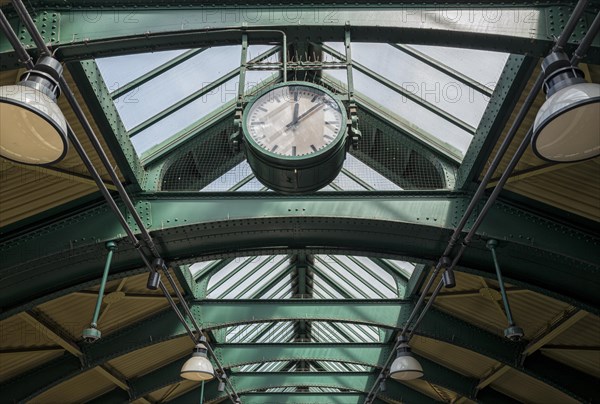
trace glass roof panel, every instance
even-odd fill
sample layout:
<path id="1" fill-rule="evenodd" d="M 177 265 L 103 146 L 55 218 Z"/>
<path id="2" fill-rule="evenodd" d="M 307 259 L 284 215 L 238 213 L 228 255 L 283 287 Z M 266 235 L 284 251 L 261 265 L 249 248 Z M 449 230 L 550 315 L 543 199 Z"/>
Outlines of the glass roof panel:
<path id="1" fill-rule="evenodd" d="M 380 105 L 396 114 L 402 120 L 411 126 L 415 126 L 441 141 L 445 143 L 451 148 L 456 148 L 463 156 L 466 151 L 472 139 L 472 135 L 466 131 L 460 128 L 390 88 L 380 83 L 360 72 L 354 71 L 353 73 L 355 90 L 374 102 L 373 105 Z M 333 70 L 327 73 L 336 80 L 344 82 L 346 73 L 338 70 Z"/>
<path id="2" fill-rule="evenodd" d="M 462 48 L 452 48 L 435 46 L 417 45 L 411 45 L 411 47 L 435 59 L 467 76 L 481 84 L 493 89 L 496 85 L 505 64 L 508 58 L 509 54 L 500 52 L 487 51 Z"/>
<path id="3" fill-rule="evenodd" d="M 96 63 L 109 90 L 114 91 L 156 68 L 174 58 L 186 52 L 188 50 L 174 50 L 172 51 L 167 51 L 109 57 L 96 59 Z"/>

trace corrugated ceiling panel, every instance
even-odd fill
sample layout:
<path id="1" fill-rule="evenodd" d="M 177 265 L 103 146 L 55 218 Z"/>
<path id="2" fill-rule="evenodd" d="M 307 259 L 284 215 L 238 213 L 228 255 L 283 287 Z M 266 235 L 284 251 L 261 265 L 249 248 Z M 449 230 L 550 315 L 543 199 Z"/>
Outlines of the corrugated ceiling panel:
<path id="1" fill-rule="evenodd" d="M 599 200 L 600 190 L 600 159 L 595 159 L 589 161 L 567 166 L 556 165 L 551 167 L 554 171 L 543 172 L 535 176 L 514 182 L 508 185 L 507 189 L 558 208 L 595 220 L 600 220 L 600 204 Z"/>
<path id="2" fill-rule="evenodd" d="M 13 167 L 9 170 L 3 172 L 0 187 L 1 191 L 0 196 L 0 227 L 60 205 L 72 200 L 85 196 L 96 191 L 96 189 L 88 185 L 38 173 L 17 167 Z"/>
<path id="3" fill-rule="evenodd" d="M 574 324 L 551 341 L 548 343 L 554 345 L 574 345 L 587 346 L 594 345 L 596 346 L 600 344 L 600 317 L 588 313 L 585 317 L 582 318 Z"/>
<path id="4" fill-rule="evenodd" d="M 80 340 L 83 329 L 88 327 L 92 318 L 96 300 L 95 296 L 91 295 L 82 295 L 75 293 L 58 298 L 38 306 L 38 309 L 56 323 L 74 340 Z"/>
<path id="5" fill-rule="evenodd" d="M 425 380 L 421 379 L 414 380 L 405 382 L 405 384 L 414 389 L 438 401 L 445 402 L 453 402 L 458 396 L 457 394 L 448 390 L 433 384 Z"/>
<path id="6" fill-rule="evenodd" d="M 547 403 L 576 404 L 578 401 L 556 389 L 518 371 L 511 369 L 492 384 L 495 389 L 524 403 Z"/>
<path id="7" fill-rule="evenodd" d="M 48 347 L 55 347 L 56 343 L 47 337 L 46 333 L 42 329 L 35 327 L 23 319 L 18 314 L 0 322 L 0 345 L 1 349 L 39 348 Z"/>
<path id="8" fill-rule="evenodd" d="M 411 341 L 411 345 L 414 351 L 418 354 L 435 361 L 451 369 L 470 377 L 480 377 L 493 366 L 498 362 L 468 350 L 442 342 L 420 336 L 415 336 Z"/>
<path id="9" fill-rule="evenodd" d="M 36 351 L 25 353 L 4 353 L 0 354 L 0 382 L 3 382 L 21 373 L 41 365 L 64 354 L 64 349 L 54 349 L 56 350 L 44 351 Z"/>
<path id="10" fill-rule="evenodd" d="M 163 402 L 171 400 L 193 389 L 198 387 L 199 383 L 186 380 L 183 380 L 179 382 L 165 387 L 150 394 L 149 397 L 156 402 Z M 199 394 L 197 402 L 200 402 L 200 396 Z"/>
<path id="11" fill-rule="evenodd" d="M 39 395 L 29 402 L 32 404 L 37 403 L 41 404 L 58 403 L 82 403 L 113 389 L 115 385 L 96 371 L 95 369 L 91 369 L 64 382 Z"/>
<path id="12" fill-rule="evenodd" d="M 545 296 L 532 292 L 520 290 L 507 295 L 516 324 L 524 329 L 527 338 L 531 338 L 535 335 L 550 322 L 570 306 L 567 304 Z M 481 295 L 470 297 L 456 297 L 436 300 L 435 305 L 443 310 L 448 312 L 455 316 L 481 326 L 503 337 L 503 331 L 507 326 L 507 321 L 502 308 L 502 300 L 493 301 L 493 297 Z"/>
<path id="13" fill-rule="evenodd" d="M 184 336 L 137 350 L 110 361 L 109 365 L 122 374 L 127 378 L 137 377 L 149 372 L 191 353 L 192 352 L 193 344 L 188 335 Z"/>
<path id="14" fill-rule="evenodd" d="M 541 349 L 541 353 L 553 359 L 563 363 L 573 368 L 592 375 L 600 379 L 600 350 L 597 344 L 593 350 L 573 350 L 569 349 L 565 350 L 549 350 Z"/>

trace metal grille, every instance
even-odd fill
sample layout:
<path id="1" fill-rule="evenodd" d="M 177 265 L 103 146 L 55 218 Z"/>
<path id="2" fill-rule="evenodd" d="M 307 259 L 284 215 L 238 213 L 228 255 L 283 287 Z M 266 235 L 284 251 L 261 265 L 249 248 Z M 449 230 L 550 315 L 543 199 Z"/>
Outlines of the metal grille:
<path id="1" fill-rule="evenodd" d="M 341 173 L 324 191 L 382 191 L 451 189 L 454 184 L 455 167 L 451 163 L 442 160 L 424 146 L 383 119 L 364 109 L 359 109 L 359 128 L 363 135 L 357 150 L 350 150 Z M 253 175 L 245 159 L 243 152 L 234 152 L 229 143 L 229 136 L 235 131 L 232 115 L 200 134 L 186 146 L 182 147 L 164 163 L 162 171 L 161 191 L 222 192 L 266 191 L 267 190 Z"/>

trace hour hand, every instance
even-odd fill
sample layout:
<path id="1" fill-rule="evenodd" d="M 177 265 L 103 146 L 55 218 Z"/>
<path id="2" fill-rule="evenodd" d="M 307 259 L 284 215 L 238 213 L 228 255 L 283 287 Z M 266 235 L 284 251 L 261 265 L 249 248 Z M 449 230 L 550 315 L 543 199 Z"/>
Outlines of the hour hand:
<path id="1" fill-rule="evenodd" d="M 297 102 L 294 106 L 293 117 L 292 121 L 288 126 L 296 124 L 298 120 L 299 110 L 299 105 Z"/>

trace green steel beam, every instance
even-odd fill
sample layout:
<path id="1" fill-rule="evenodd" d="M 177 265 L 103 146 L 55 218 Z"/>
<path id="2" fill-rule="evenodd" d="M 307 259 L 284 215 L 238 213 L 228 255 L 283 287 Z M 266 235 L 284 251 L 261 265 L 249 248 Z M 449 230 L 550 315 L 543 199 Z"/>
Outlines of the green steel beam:
<path id="1" fill-rule="evenodd" d="M 253 393 L 249 392 L 242 394 L 243 404 L 279 404 L 283 403 L 290 404 L 303 404 L 307 403 L 316 404 L 363 404 L 366 397 L 366 393 L 342 392 L 333 392 L 317 393 L 313 392 L 307 393 Z M 374 403 L 377 404 L 384 403 L 384 401 L 379 400 Z"/>
<path id="2" fill-rule="evenodd" d="M 426 265 L 420 264 L 415 266 L 413 273 L 407 284 L 405 295 L 403 298 L 407 299 L 411 299 L 416 297 L 419 293 L 421 288 L 430 272 L 430 267 Z"/>
<path id="3" fill-rule="evenodd" d="M 135 79 L 130 82 L 118 87 L 115 91 L 111 92 L 111 98 L 114 100 L 130 92 L 153 79 L 184 62 L 194 57 L 207 49 L 208 48 L 201 48 L 199 49 L 194 49 L 187 51 L 144 74 Z"/>
<path id="4" fill-rule="evenodd" d="M 391 352 L 391 345 L 378 343 L 342 344 L 314 343 L 265 343 L 257 344 L 241 343 L 237 344 L 231 343 L 212 345 L 220 362 L 224 367 L 229 368 L 254 363 L 276 361 L 318 360 L 351 363 L 374 367 L 381 367 Z"/>
<path id="5" fill-rule="evenodd" d="M 230 380 L 239 394 L 274 387 L 298 387 L 307 386 L 339 388 L 357 392 L 364 392 L 368 390 L 378 375 L 368 372 L 264 372 L 239 372 L 231 375 Z M 404 385 L 394 381 L 390 381 L 385 392 L 379 392 L 378 397 L 384 399 L 402 400 L 403 402 L 425 404 L 437 401 Z M 216 391 L 216 383 L 211 383 L 206 386 L 206 403 L 213 403 L 225 397 L 225 393 Z M 198 388 L 172 401 L 172 403 L 189 403 L 192 397 L 198 397 Z"/>
<path id="6" fill-rule="evenodd" d="M 104 139 L 123 176 L 130 185 L 129 189 L 136 192 L 140 190 L 144 181 L 145 171 L 129 138 L 127 132 L 98 67 L 94 60 L 89 61 L 69 63 L 67 68 L 77 83 L 77 86 L 99 129 L 97 135 Z"/>
<path id="7" fill-rule="evenodd" d="M 356 322 L 394 329 L 401 327 L 413 304 L 396 300 L 386 301 L 360 301 L 352 300 L 332 301 L 304 300 L 252 301 L 245 300 L 227 301 L 205 301 L 193 305 L 192 311 L 197 320 L 202 322 L 206 330 L 246 323 L 250 320 L 256 322 L 279 320 L 283 321 L 300 319 Z M 75 358 L 67 357 L 49 364 L 45 364 L 1 385 L 4 396 L 19 401 L 38 394 L 49 386 L 65 380 L 92 367 L 100 365 L 114 358 L 139 349 L 178 337 L 185 338 L 185 330 L 172 310 L 166 310 L 158 314 L 115 332 L 95 343 L 82 346 L 84 366 Z M 553 386 L 577 398 L 588 396 L 588 381 L 591 377 L 547 359 L 542 366 L 524 367 L 519 364 L 520 353 L 525 345 L 514 343 L 434 308 L 425 317 L 416 334 L 462 347 L 501 362 Z M 452 380 L 451 374 L 445 374 L 439 369 L 431 373 L 436 383 L 443 385 Z M 573 377 L 579 377 L 582 383 L 566 384 L 560 381 L 565 369 L 569 369 Z M 33 377 L 41 372 L 47 375 L 42 378 Z M 465 387 L 453 387 L 461 392 L 469 388 Z M 396 319 L 396 323 L 390 326 L 392 317 Z M 386 313 L 390 318 L 383 318 L 382 313 Z M 351 356 L 350 360 L 355 360 L 356 356 Z M 257 354 L 263 352 L 257 348 Z M 358 352 L 351 355 L 362 355 Z"/>
<path id="8" fill-rule="evenodd" d="M 430 264 L 438 259 L 446 244 L 452 229 L 460 218 L 469 199 L 467 195 L 448 193 L 401 193 L 393 196 L 333 197 L 328 195 L 296 198 L 262 194 L 260 200 L 251 195 L 198 199 L 196 195 L 171 195 L 153 199 L 138 199 L 136 206 L 160 248 L 162 256 L 173 265 L 189 264 L 199 259 L 213 259 L 264 253 L 270 254 L 310 252 L 389 257 Z M 595 313 L 600 306 L 597 292 L 600 255 L 600 239 L 596 236 L 498 201 L 494 205 L 460 264 L 461 270 L 494 277 L 494 267 L 485 243 L 488 238 L 500 239 L 498 253 L 507 282 L 558 298 Z M 0 269 L 0 305 L 4 317 L 50 298 L 49 294 L 100 278 L 103 266 L 103 244 L 110 240 L 121 241 L 110 273 L 140 270 L 142 265 L 134 248 L 124 240 L 124 232 L 108 208 L 99 206 L 9 238 L 0 243 L 3 265 Z"/>
<path id="9" fill-rule="evenodd" d="M 254 41 L 279 40 L 279 33 L 250 33 L 254 29 L 270 29 L 285 30 L 288 38 L 303 38 L 319 42 L 343 40 L 343 27 L 351 26 L 353 41 L 402 43 L 409 37 L 413 43 L 485 49 L 538 56 L 543 56 L 553 44 L 552 38 L 559 35 L 570 11 L 568 7 L 526 5 L 519 7 L 505 3 L 493 3 L 497 10 L 478 5 L 464 9 L 463 3 L 445 8 L 430 4 L 399 4 L 395 6 L 371 7 L 367 13 L 359 7 L 316 4 L 304 4 L 293 8 L 281 6 L 263 5 L 252 7 L 235 4 L 207 8 L 181 7 L 143 7 L 143 2 L 137 2 L 136 7 L 116 7 L 118 3 L 106 3 L 92 11 L 87 7 L 68 8 L 43 6 L 35 9 L 34 17 L 47 42 L 57 50 L 57 56 L 63 60 L 78 60 L 119 54 L 211 46 L 215 44 L 236 44 L 240 42 L 241 30 L 247 30 Z M 17 60 L 6 38 L 0 39 L 0 53 L 4 69 L 17 66 Z M 575 44 L 588 29 L 594 14 L 590 11 L 571 40 Z M 589 51 L 589 58 L 593 61 L 598 59 L 598 41 Z M 33 48 L 33 42 L 25 35 L 23 42 Z"/>
<path id="10" fill-rule="evenodd" d="M 518 102 L 520 96 L 529 81 L 534 70 L 539 62 L 538 58 L 518 55 L 510 55 L 499 78 L 494 91 L 490 98 L 479 124 L 459 169 L 457 177 L 457 188 L 462 189 L 471 187 L 484 168 L 486 163 L 505 127 L 509 122 L 510 117 Z"/>
<path id="11" fill-rule="evenodd" d="M 381 367 L 386 360 L 393 344 L 345 344 L 290 343 L 286 344 L 216 344 L 216 353 L 224 368 L 233 368 L 244 364 L 261 363 L 283 360 L 331 361 L 345 363 L 358 363 L 366 365 Z M 464 376 L 430 360 L 416 355 L 424 368 L 425 380 L 453 391 L 461 395 L 473 398 L 478 380 Z M 148 394 L 166 386 L 176 383 L 181 380 L 178 370 L 188 358 L 184 357 L 166 365 L 146 375 L 131 380 L 132 400 Z"/>

